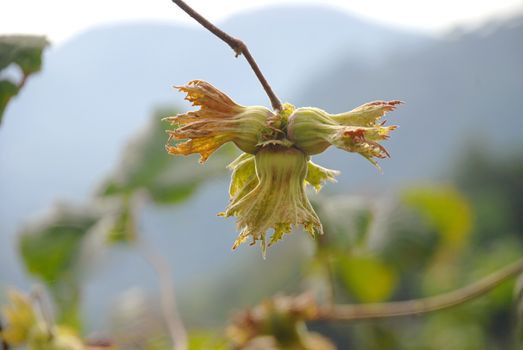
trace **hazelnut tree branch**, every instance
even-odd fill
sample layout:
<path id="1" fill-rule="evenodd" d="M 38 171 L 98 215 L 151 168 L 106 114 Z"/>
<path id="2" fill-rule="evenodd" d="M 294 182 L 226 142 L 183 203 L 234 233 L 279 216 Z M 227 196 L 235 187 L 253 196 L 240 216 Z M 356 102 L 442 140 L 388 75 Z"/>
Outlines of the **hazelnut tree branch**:
<path id="1" fill-rule="evenodd" d="M 207 29 L 231 47 L 235 53 L 236 58 L 240 55 L 244 56 L 259 80 L 270 100 L 273 110 L 280 111 L 283 109 L 280 101 L 274 92 L 266 79 L 260 69 L 245 43 L 239 39 L 231 36 L 214 25 L 197 12 L 182 0 L 171 0 L 190 16 Z"/>
<path id="2" fill-rule="evenodd" d="M 459 305 L 488 293 L 503 282 L 522 273 L 523 271 L 523 259 L 520 260 L 497 271 L 469 285 L 457 290 L 431 297 L 403 301 L 384 303 L 345 305 L 338 305 L 326 306 L 320 309 L 316 319 L 324 320 L 343 321 L 349 321 L 375 319 L 414 315 L 422 314 L 449 308 Z"/>

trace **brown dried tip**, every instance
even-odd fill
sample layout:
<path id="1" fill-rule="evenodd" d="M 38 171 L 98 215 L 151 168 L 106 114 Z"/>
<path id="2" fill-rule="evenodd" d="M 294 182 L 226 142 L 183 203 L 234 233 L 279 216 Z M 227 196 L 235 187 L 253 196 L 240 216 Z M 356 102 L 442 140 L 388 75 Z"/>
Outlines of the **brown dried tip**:
<path id="1" fill-rule="evenodd" d="M 191 102 L 193 106 L 201 106 L 203 110 L 209 110 L 216 114 L 217 112 L 228 113 L 241 106 L 237 104 L 230 98 L 211 84 L 202 80 L 194 80 L 182 86 L 175 86 L 179 91 L 187 93 L 185 100 Z"/>
<path id="2" fill-rule="evenodd" d="M 169 137 L 166 147 L 168 153 L 174 155 L 186 155 L 197 153 L 201 155 L 200 162 L 204 162 L 211 154 L 224 144 L 233 141 L 242 151 L 251 153 L 255 151 L 263 130 L 267 128 L 267 118 L 271 113 L 266 107 L 244 107 L 237 104 L 225 94 L 209 83 L 201 80 L 193 80 L 185 85 L 176 87 L 179 91 L 187 93 L 185 99 L 191 102 L 193 106 L 200 106 L 199 110 L 184 113 L 162 119 L 177 127 L 172 130 L 168 130 Z"/>

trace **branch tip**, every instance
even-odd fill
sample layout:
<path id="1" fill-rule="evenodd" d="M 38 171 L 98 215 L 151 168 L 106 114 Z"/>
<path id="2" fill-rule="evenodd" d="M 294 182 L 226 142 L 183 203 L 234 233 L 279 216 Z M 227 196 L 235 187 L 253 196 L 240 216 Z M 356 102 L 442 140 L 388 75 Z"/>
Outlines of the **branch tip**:
<path id="1" fill-rule="evenodd" d="M 231 47 L 235 53 L 235 57 L 242 55 L 245 57 L 261 84 L 270 100 L 272 107 L 275 111 L 280 111 L 283 109 L 280 101 L 274 92 L 248 49 L 246 44 L 241 40 L 233 37 L 221 30 L 197 12 L 182 0 L 172 0 L 173 2 L 196 21 Z"/>
<path id="2" fill-rule="evenodd" d="M 394 317 L 416 315 L 447 309 L 477 298 L 489 292 L 505 281 L 518 275 L 523 273 L 523 258 L 513 264 L 506 266 L 495 272 L 465 287 L 446 293 L 431 297 L 402 301 L 383 303 L 352 305 L 328 305 L 320 309 L 316 318 L 319 320 L 344 321 L 349 321 L 388 318 Z"/>

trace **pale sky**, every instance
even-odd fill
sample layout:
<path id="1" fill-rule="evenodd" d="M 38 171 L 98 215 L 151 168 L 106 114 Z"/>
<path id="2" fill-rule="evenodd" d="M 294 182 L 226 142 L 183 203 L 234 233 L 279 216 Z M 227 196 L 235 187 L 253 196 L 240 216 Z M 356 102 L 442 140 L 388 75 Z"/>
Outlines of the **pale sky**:
<path id="1" fill-rule="evenodd" d="M 442 33 L 457 25 L 474 26 L 493 17 L 504 17 L 523 12 L 523 0 L 343 0 L 288 0 L 284 1 L 270 0 L 187 0 L 187 2 L 203 15 L 212 21 L 219 21 L 239 12 L 276 4 L 318 4 L 331 5 L 339 9 L 358 14 L 370 19 L 408 28 L 436 33 Z M 179 9 L 169 0 L 91 0 L 87 1 L 69 0 L 0 0 L 0 34 L 18 33 L 45 34 L 55 43 L 60 43 L 80 32 L 99 24 L 132 20 L 159 20 L 165 22 L 177 22 L 192 23 L 192 20 Z"/>

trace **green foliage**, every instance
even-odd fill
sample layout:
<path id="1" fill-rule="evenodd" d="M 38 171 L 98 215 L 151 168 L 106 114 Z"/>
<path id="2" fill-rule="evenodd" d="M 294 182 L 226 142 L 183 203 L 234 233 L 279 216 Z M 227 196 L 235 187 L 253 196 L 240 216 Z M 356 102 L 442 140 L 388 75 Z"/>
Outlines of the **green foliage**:
<path id="1" fill-rule="evenodd" d="M 164 151 L 166 125 L 158 121 L 169 113 L 165 111 L 160 111 L 155 115 L 150 124 L 139 136 L 133 139 L 125 149 L 120 166 L 116 169 L 115 174 L 105 184 L 101 192 L 101 196 L 82 208 L 62 207 L 52 216 L 43 220 L 21 233 L 19 241 L 19 249 L 27 270 L 45 283 L 59 309 L 59 322 L 80 329 L 80 317 L 79 310 L 81 291 L 79 270 L 83 262 L 80 258 L 89 234 L 97 223 L 103 222 L 105 242 L 111 244 L 134 243 L 138 235 L 136 219 L 134 213 L 138 199 L 151 199 L 154 203 L 163 205 L 180 203 L 190 198 L 201 184 L 208 180 L 225 173 L 226 161 L 234 150 L 225 146 L 218 152 L 203 166 L 199 165 L 192 159 L 170 156 Z"/>
<path id="2" fill-rule="evenodd" d="M 404 204 L 415 211 L 425 223 L 428 229 L 434 231 L 438 237 L 436 245 L 422 280 L 425 293 L 431 294 L 449 290 L 459 283 L 458 270 L 453 267 L 469 240 L 473 222 L 471 206 L 466 198 L 455 188 L 448 186 L 434 186 L 432 187 L 421 187 L 408 189 L 401 194 L 401 198 Z"/>
<path id="3" fill-rule="evenodd" d="M 484 329 L 480 323 L 474 321 L 470 316 L 453 314 L 436 314 L 431 317 L 418 335 L 410 348 L 414 350 L 422 347 L 423 349 L 432 350 L 446 349 L 451 350 L 488 350 Z"/>
<path id="4" fill-rule="evenodd" d="M 313 203 L 320 217 L 324 227 L 325 235 L 320 237 L 318 241 L 320 250 L 334 251 L 341 251 L 345 254 L 366 246 L 370 226 L 373 220 L 373 212 L 369 201 L 359 197 L 342 195 L 340 196 L 321 197 Z"/>
<path id="5" fill-rule="evenodd" d="M 446 245 L 458 247 L 464 244 L 468 235 L 471 231 L 472 219 L 471 209 L 466 198 L 456 190 L 450 187 L 445 187 L 441 188 L 415 188 L 407 190 L 403 194 L 403 198 L 406 204 L 418 210 L 438 232 Z"/>
<path id="6" fill-rule="evenodd" d="M 78 208 L 62 207 L 51 217 L 31 228 L 26 229 L 20 236 L 19 247 L 23 260 L 29 272 L 48 284 L 55 283 L 71 272 L 71 267 L 75 265 L 75 260 L 78 256 L 81 247 L 82 241 L 87 233 L 97 221 L 98 217 L 91 212 Z"/>
<path id="7" fill-rule="evenodd" d="M 475 214 L 474 221 L 475 233 L 474 240 L 467 256 L 470 270 L 473 265 L 475 269 L 469 277 L 473 279 L 506 263 L 510 262 L 523 255 L 523 153 L 516 149 L 504 155 L 494 154 L 483 142 L 472 145 L 464 155 L 460 166 L 455 169 L 455 178 L 457 183 L 471 200 Z M 519 349 L 523 343 L 523 325 L 522 280 L 520 276 L 514 291 L 512 283 L 507 283 L 499 287 L 488 296 L 480 306 L 482 317 L 491 330 L 490 335 L 491 341 L 494 340 L 498 349 L 515 348 Z M 514 335 L 514 315 L 518 316 L 518 328 Z M 512 314 L 508 315 L 502 311 L 508 309 L 513 310 Z M 511 296 L 515 296 L 515 300 L 511 300 Z"/>
<path id="8" fill-rule="evenodd" d="M 0 70 L 4 69 L 13 63 L 19 66 L 24 74 L 27 75 L 37 72 L 41 69 L 42 60 L 41 59 L 42 53 L 48 42 L 46 38 L 41 36 L 17 35 L 12 35 L 10 36 L 0 36 Z"/>
<path id="9" fill-rule="evenodd" d="M 29 272 L 46 284 L 54 299 L 59 309 L 58 322 L 76 328 L 80 328 L 79 299 L 79 276 L 78 271 L 82 247 L 85 237 L 99 219 L 99 215 L 89 209 L 64 206 L 59 208 L 49 217 L 44 219 L 22 232 L 19 238 L 19 248 L 24 264 Z"/>
<path id="10" fill-rule="evenodd" d="M 189 339 L 188 350 L 223 350 L 228 349 L 228 341 L 218 336 L 214 332 L 198 331 L 194 331 L 189 334 Z"/>
<path id="11" fill-rule="evenodd" d="M 378 302 L 388 299 L 391 295 L 396 285 L 397 279 L 396 273 L 391 266 L 384 263 L 377 257 L 369 255 L 363 256 L 338 256 L 337 261 L 337 270 L 346 289 L 352 295 L 360 302 Z"/>
<path id="12" fill-rule="evenodd" d="M 5 80 L 0 80 L 0 122 L 1 124 L 3 114 L 7 105 L 11 98 L 15 96 L 18 93 L 19 89 L 17 85 L 10 81 L 3 79 Z"/>
<path id="13" fill-rule="evenodd" d="M 144 131 L 130 142 L 123 153 L 121 162 L 114 172 L 113 176 L 103 185 L 101 196 L 130 196 L 137 191 L 145 192 L 156 204 L 178 204 L 190 198 L 195 192 L 199 185 L 209 179 L 225 173 L 226 160 L 235 152 L 232 147 L 223 147 L 203 166 L 194 161 L 194 157 L 174 157 L 166 153 L 164 147 L 167 137 L 165 131 L 168 127 L 168 123 L 160 122 L 161 118 L 175 113 L 171 110 L 159 110 L 153 117 L 151 121 Z"/>
<path id="14" fill-rule="evenodd" d="M 390 297 L 396 286 L 398 278 L 394 266 L 386 263 L 379 255 L 373 254 L 368 250 L 369 240 L 369 235 L 374 216 L 372 202 L 361 198 L 350 196 L 334 196 L 320 199 L 315 204 L 324 226 L 325 236 L 319 238 L 317 260 L 326 267 L 324 273 L 328 275 L 334 273 L 337 281 L 329 282 L 342 287 L 343 292 L 353 300 L 364 302 L 377 302 L 385 300 Z M 332 277 L 325 276 L 326 280 Z"/>
<path id="15" fill-rule="evenodd" d="M 0 80 L 0 123 L 1 123 L 4 111 L 11 98 L 17 95 L 27 79 L 30 75 L 40 71 L 42 63 L 42 53 L 48 42 L 45 37 L 21 35 L 13 35 L 11 36 L 0 36 L 0 73 L 5 69 L 12 65 L 17 66 L 21 71 L 23 75 L 19 83 L 15 83 L 7 79 Z"/>
<path id="16" fill-rule="evenodd" d="M 474 145 L 464 156 L 463 164 L 455 170 L 456 181 L 459 186 L 473 202 L 475 215 L 475 226 L 478 237 L 484 245 L 499 240 L 500 235 L 507 235 L 520 237 L 523 227 L 523 153 L 516 151 L 502 156 L 493 154 L 483 145 Z"/>

